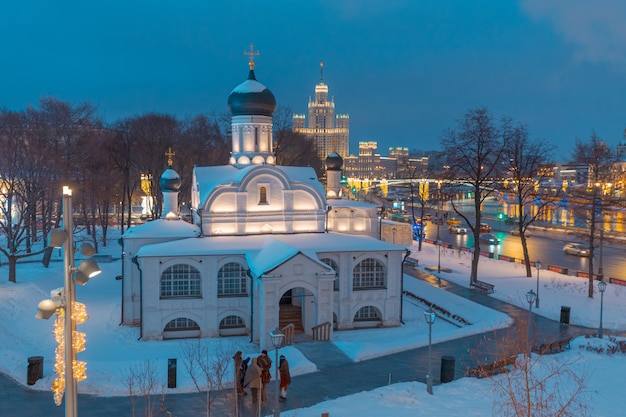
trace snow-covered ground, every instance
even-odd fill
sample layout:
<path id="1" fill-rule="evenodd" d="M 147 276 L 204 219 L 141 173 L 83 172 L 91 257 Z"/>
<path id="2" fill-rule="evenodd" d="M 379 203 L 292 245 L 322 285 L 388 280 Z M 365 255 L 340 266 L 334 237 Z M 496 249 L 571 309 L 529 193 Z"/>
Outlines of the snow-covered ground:
<path id="1" fill-rule="evenodd" d="M 121 262 L 100 263 L 103 273 L 83 287 L 77 286 L 77 300 L 86 304 L 90 318 L 77 329 L 87 334 L 87 349 L 77 356 L 88 363 L 88 378 L 78 385 L 79 392 L 100 395 L 127 395 L 124 379 L 131 369 L 150 361 L 158 366 L 161 380 L 165 380 L 167 358 L 182 357 L 182 352 L 197 341 L 139 341 L 138 329 L 120 326 L 121 282 L 114 279 L 121 273 Z M 30 388 L 48 391 L 54 378 L 53 363 L 55 343 L 52 331 L 53 321 L 35 319 L 38 302 L 49 297 L 50 290 L 63 285 L 63 271 L 61 262 L 52 262 L 47 270 L 39 262 L 19 264 L 16 284 L 8 283 L 6 263 L 0 269 L 0 371 L 25 384 L 25 368 L 29 356 L 44 356 L 44 378 Z M 434 396 L 427 395 L 423 384 L 417 382 L 397 384 L 323 403 L 283 415 L 305 417 L 330 412 L 332 417 L 360 415 L 377 416 L 398 416 L 435 415 L 444 416 L 469 415 L 482 416 L 491 414 L 493 405 L 490 380 L 463 378 L 434 388 Z M 355 361 L 426 345 L 428 341 L 428 327 L 423 318 L 423 307 L 406 298 L 404 309 L 405 325 L 399 328 L 362 330 L 334 333 L 334 343 Z M 626 372 L 626 359 L 622 354 L 608 355 L 576 349 L 579 344 L 588 343 L 591 339 L 577 339 L 572 349 L 559 355 L 546 356 L 542 361 L 572 358 L 586 376 L 587 393 L 592 393 L 594 400 L 589 404 L 595 416 L 617 415 L 622 411 L 620 386 L 621 378 Z M 541 307 L 532 311 L 558 321 L 562 305 L 571 306 L 570 323 L 591 327 L 598 327 L 600 314 L 600 294 L 591 300 L 587 296 L 587 280 L 542 270 L 540 276 Z M 408 276 L 404 280 L 406 289 L 447 309 L 473 323 L 459 329 L 439 319 L 433 327 L 433 343 L 509 325 L 510 320 L 506 315 L 475 304 Z M 536 288 L 536 277 L 528 278 L 522 265 L 483 258 L 479 266 L 479 279 L 495 284 L 494 297 L 527 309 L 524 293 Z M 605 335 L 626 330 L 626 288 L 609 284 L 604 295 L 603 319 Z M 441 255 L 441 265 L 453 271 L 441 274 L 445 279 L 464 285 L 469 283 L 470 254 L 445 249 Z M 202 344 L 218 352 L 234 352 L 241 349 L 245 357 L 259 354 L 257 348 L 250 344 L 247 336 L 216 339 L 203 339 Z M 316 367 L 299 352 L 296 345 L 281 350 L 289 359 L 293 375 L 315 372 Z M 421 253 L 414 244 L 412 255 L 420 259 L 420 267 L 438 264 L 435 246 L 424 244 Z M 195 389 L 187 374 L 179 370 L 176 392 L 191 392 Z M 113 238 L 107 248 L 102 248 L 101 252 L 119 256 L 119 247 Z M 476 401 L 476 392 L 480 392 L 481 401 Z M 54 258 L 60 259 L 61 254 L 55 251 Z"/>

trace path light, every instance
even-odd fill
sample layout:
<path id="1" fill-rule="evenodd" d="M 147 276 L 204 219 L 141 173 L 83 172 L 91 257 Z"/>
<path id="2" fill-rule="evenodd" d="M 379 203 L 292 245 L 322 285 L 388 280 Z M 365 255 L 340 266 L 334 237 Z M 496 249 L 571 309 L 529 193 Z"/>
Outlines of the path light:
<path id="1" fill-rule="evenodd" d="M 423 313 L 426 321 L 429 326 L 429 337 L 428 360 L 428 372 L 426 377 L 427 381 L 427 392 L 432 395 L 433 394 L 432 387 L 432 379 L 431 356 L 432 334 L 432 326 L 435 322 L 436 318 L 436 314 L 431 309 L 428 311 Z"/>
<path id="2" fill-rule="evenodd" d="M 603 296 L 607 286 L 606 282 L 602 281 L 601 280 L 598 284 L 598 288 L 601 294 L 601 300 L 600 319 L 599 330 L 598 334 L 599 338 L 603 338 Z"/>
<path id="3" fill-rule="evenodd" d="M 537 297 L 537 294 L 532 290 L 530 290 L 530 291 L 526 293 L 526 297 L 527 301 L 529 304 L 528 327 L 528 338 L 527 355 L 531 354 L 530 353 L 531 335 L 532 313 L 532 306 L 535 301 Z"/>
<path id="4" fill-rule="evenodd" d="M 278 410 L 279 382 L 279 366 L 278 362 L 279 356 L 279 348 L 282 347 L 284 338 L 285 335 L 277 328 L 269 333 L 273 345 L 275 349 L 275 371 L 276 385 L 275 406 L 274 415 L 279 417 L 280 413 Z"/>
<path id="5" fill-rule="evenodd" d="M 57 377 L 53 383 L 54 400 L 57 406 L 61 404 L 65 392 L 65 417 L 77 417 L 77 388 L 76 383 L 86 378 L 86 363 L 76 360 L 76 354 L 84 350 L 85 342 L 85 334 L 76 331 L 76 325 L 84 322 L 87 318 L 85 305 L 75 301 L 75 281 L 84 286 L 88 280 L 101 272 L 96 262 L 90 259 L 84 259 L 78 267 L 74 267 L 74 251 L 72 205 L 71 198 L 72 192 L 69 187 L 63 187 L 63 229 L 55 229 L 50 232 L 50 248 L 59 248 L 65 245 L 64 256 L 64 287 L 52 291 L 50 299 L 41 301 L 38 306 L 37 318 L 48 319 L 56 313 L 57 317 L 55 324 L 54 334 L 59 347 L 56 351 L 56 362 L 55 369 L 57 373 Z M 92 246 L 86 243 L 81 246 L 81 253 L 86 256 L 91 256 L 96 253 Z"/>
<path id="6" fill-rule="evenodd" d="M 539 260 L 535 262 L 535 264 L 537 271 L 537 282 L 536 303 L 536 308 L 539 308 L 539 272 L 542 266 L 541 262 Z"/>

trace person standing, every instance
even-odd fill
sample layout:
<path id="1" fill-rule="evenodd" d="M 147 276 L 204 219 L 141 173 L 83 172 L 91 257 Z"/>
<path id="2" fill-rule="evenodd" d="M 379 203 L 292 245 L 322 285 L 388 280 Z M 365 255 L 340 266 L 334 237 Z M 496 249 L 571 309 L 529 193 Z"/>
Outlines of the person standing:
<path id="1" fill-rule="evenodd" d="M 286 399 L 288 387 L 291 382 L 289 367 L 288 361 L 286 359 L 284 355 L 281 355 L 279 361 L 280 385 L 280 400 L 285 401 Z"/>
<path id="2" fill-rule="evenodd" d="M 272 364 L 272 360 L 268 355 L 267 350 L 263 350 L 261 355 L 257 359 L 257 363 L 261 370 L 262 371 L 261 376 L 262 387 L 261 388 L 261 399 L 264 403 L 266 400 L 266 385 L 270 382 L 271 378 L 271 374 L 270 372 Z"/>
<path id="3" fill-rule="evenodd" d="M 252 401 L 253 407 L 257 408 L 262 388 L 261 377 L 262 371 L 257 362 L 257 358 L 253 358 L 245 374 L 244 384 L 244 388 L 249 387 L 251 391 Z"/>
<path id="4" fill-rule="evenodd" d="M 244 375 L 242 374 L 242 370 L 243 360 L 241 351 L 237 351 L 233 357 L 234 363 L 234 384 L 236 388 L 237 395 L 245 395 L 245 391 L 243 389 L 243 381 Z"/>

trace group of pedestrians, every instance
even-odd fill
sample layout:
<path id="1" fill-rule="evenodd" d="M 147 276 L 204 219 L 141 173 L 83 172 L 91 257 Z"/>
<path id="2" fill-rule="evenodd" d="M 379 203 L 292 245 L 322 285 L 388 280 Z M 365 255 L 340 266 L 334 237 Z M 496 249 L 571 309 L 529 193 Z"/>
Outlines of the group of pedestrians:
<path id="1" fill-rule="evenodd" d="M 267 401 L 266 388 L 271 379 L 271 374 L 272 360 L 268 355 L 267 350 L 263 350 L 259 356 L 251 359 L 249 358 L 243 359 L 241 351 L 237 351 L 233 357 L 235 374 L 235 384 L 238 395 L 244 396 L 247 395 L 246 389 L 250 388 L 253 406 L 257 406 L 259 402 L 264 403 Z M 279 398 L 281 402 L 286 400 L 288 387 L 291 381 L 289 365 L 284 355 L 281 355 L 279 360 L 280 386 L 279 384 L 280 392 Z"/>

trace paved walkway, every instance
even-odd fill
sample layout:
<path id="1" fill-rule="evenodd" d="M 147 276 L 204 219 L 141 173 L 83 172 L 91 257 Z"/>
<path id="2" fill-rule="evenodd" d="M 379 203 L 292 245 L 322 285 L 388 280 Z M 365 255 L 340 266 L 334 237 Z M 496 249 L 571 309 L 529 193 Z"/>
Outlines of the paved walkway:
<path id="1" fill-rule="evenodd" d="M 264 415 L 272 415 L 275 403 L 280 411 L 308 407 L 327 400 L 377 388 L 392 383 L 415 381 L 425 382 L 428 366 L 428 346 L 365 361 L 355 363 L 331 343 L 319 342 L 309 342 L 296 345 L 298 349 L 319 368 L 318 372 L 293 377 L 289 390 L 289 398 L 286 402 L 274 403 L 275 383 L 269 384 L 268 405 L 262 410 Z M 504 340 L 517 340 L 516 325 L 507 328 L 432 345 L 432 366 L 435 385 L 439 384 L 441 356 L 452 356 L 455 361 L 454 379 L 462 378 L 468 368 L 477 364 L 477 351 L 481 352 L 481 361 L 489 361 L 498 345 Z M 49 417 L 64 416 L 64 406 L 55 407 L 50 392 L 31 391 L 0 374 L 0 417 L 18 416 L 31 417 L 44 415 Z M 206 407 L 199 393 L 166 395 L 162 408 L 160 395 L 151 405 L 155 416 L 187 417 L 206 416 Z M 105 398 L 79 395 L 78 410 L 80 416 L 94 417 L 133 416 L 131 399 L 126 397 Z M 593 334 L 596 330 L 574 326 L 564 326 L 552 320 L 533 314 L 531 327 L 536 344 L 584 334 Z M 509 315 L 517 322 L 527 318 L 528 311 L 503 302 L 489 296 L 441 279 L 441 288 Z M 218 392 L 211 409 L 214 416 L 235 416 L 234 405 L 227 403 Z M 436 277 L 420 270 L 411 270 L 405 272 L 434 285 L 439 285 Z M 253 416 L 249 395 L 239 399 L 241 417 Z M 145 407 L 143 399 L 137 399 L 137 416 L 143 416 Z"/>

